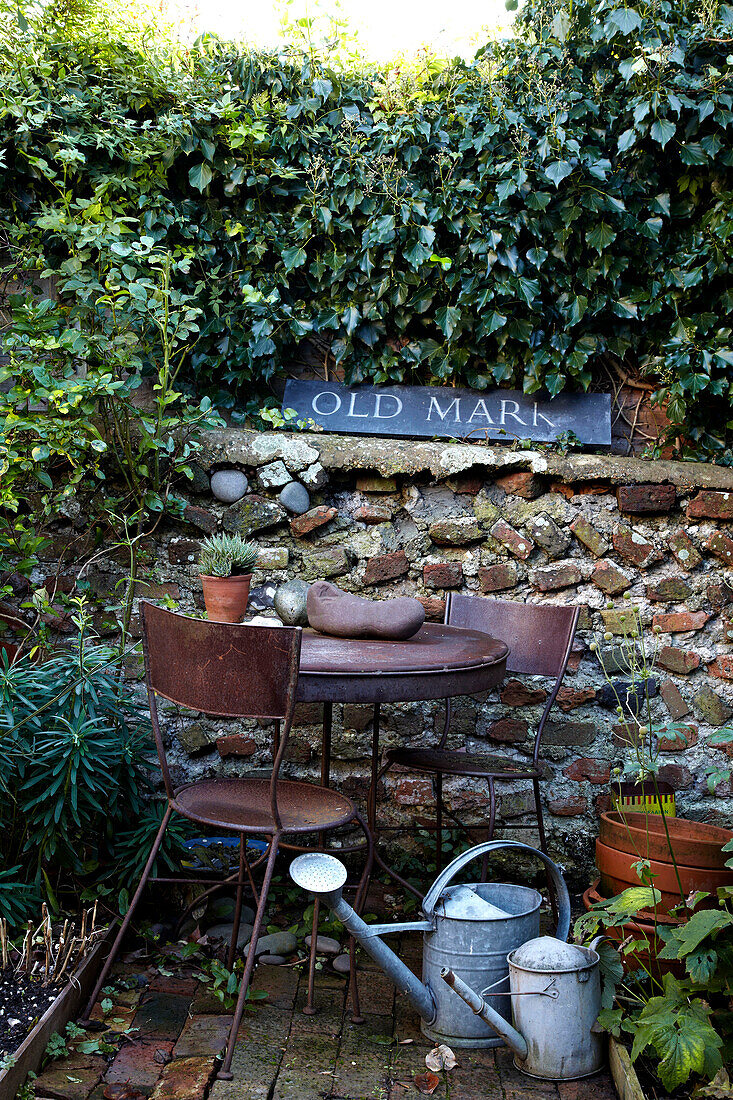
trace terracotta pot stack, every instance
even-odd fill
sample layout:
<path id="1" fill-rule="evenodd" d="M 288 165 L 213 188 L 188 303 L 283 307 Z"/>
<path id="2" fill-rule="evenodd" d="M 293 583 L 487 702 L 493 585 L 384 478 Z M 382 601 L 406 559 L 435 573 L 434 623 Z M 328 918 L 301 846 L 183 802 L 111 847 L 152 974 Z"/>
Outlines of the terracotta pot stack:
<path id="1" fill-rule="evenodd" d="M 652 814 L 611 812 L 601 815 L 600 835 L 596 842 L 596 861 L 600 874 L 600 893 L 606 897 L 615 896 L 630 887 L 638 887 L 641 883 L 633 865 L 642 859 L 649 860 L 654 887 L 661 892 L 660 911 L 665 913 L 693 891 L 704 891 L 714 894 L 718 887 L 733 885 L 733 869 L 724 866 L 730 855 L 722 851 L 723 845 L 733 838 L 733 832 L 702 823 L 674 817 L 664 818 Z M 670 841 L 677 866 L 676 871 L 670 850 Z"/>

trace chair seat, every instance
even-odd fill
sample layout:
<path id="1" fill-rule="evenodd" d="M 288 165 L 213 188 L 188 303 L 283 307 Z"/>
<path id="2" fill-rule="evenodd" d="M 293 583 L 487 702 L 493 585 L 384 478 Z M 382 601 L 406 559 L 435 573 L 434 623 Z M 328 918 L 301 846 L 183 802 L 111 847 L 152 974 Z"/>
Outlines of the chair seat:
<path id="1" fill-rule="evenodd" d="M 195 782 L 178 789 L 175 793 L 173 801 L 174 808 L 189 819 L 209 825 L 235 831 L 247 831 L 273 833 L 275 829 L 271 811 L 269 779 L 214 779 Z M 278 806 L 284 832 L 312 832 L 316 830 L 336 828 L 353 820 L 356 811 L 353 803 L 346 797 L 333 790 L 310 783 L 279 780 L 278 785 Z"/>
<path id="2" fill-rule="evenodd" d="M 536 768 L 526 767 L 511 758 L 487 753 L 444 750 L 425 747 L 401 748 L 389 750 L 386 754 L 390 764 L 396 764 L 413 770 L 469 776 L 503 778 L 534 778 L 540 776 Z"/>

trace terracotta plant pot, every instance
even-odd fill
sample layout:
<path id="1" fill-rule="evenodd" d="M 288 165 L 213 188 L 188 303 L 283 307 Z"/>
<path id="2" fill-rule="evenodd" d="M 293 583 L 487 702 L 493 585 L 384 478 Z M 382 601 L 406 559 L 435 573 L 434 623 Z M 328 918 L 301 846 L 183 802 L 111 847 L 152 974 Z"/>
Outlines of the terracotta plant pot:
<path id="1" fill-rule="evenodd" d="M 677 864 L 676 873 L 674 864 L 670 861 L 660 861 L 651 859 L 649 870 L 654 886 L 661 894 L 660 908 L 666 912 L 693 891 L 706 891 L 714 894 L 718 887 L 733 885 L 733 868 L 715 869 Z M 621 851 L 608 846 L 598 839 L 596 843 L 596 862 L 601 875 L 601 889 L 609 896 L 616 895 L 631 887 L 637 887 L 641 884 L 633 865 L 639 860 L 648 857 L 635 851 Z M 682 894 L 677 879 L 677 873 L 681 884 Z"/>
<path id="2" fill-rule="evenodd" d="M 246 574 L 227 577 L 200 575 L 208 620 L 231 623 L 241 623 L 247 608 L 252 574 Z"/>
<path id="3" fill-rule="evenodd" d="M 634 851 L 641 858 L 647 858 L 663 862 L 671 862 L 670 848 L 665 829 L 665 823 L 660 816 L 641 813 L 627 813 L 609 812 L 602 815 L 600 825 L 600 839 L 605 845 L 620 851 Z M 730 854 L 722 851 L 723 846 L 733 837 L 733 831 L 681 818 L 666 818 L 666 824 L 675 857 L 678 863 L 688 866 L 723 870 Z"/>

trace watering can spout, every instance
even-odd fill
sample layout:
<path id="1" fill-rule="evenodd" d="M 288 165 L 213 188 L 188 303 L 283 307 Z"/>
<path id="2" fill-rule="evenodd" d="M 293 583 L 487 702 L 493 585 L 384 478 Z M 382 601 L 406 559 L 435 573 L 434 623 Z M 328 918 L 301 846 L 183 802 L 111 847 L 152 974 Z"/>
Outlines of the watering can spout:
<path id="1" fill-rule="evenodd" d="M 528 1053 L 528 1047 L 524 1037 L 501 1016 L 488 1005 L 487 1001 L 473 990 L 457 975 L 449 968 L 442 968 L 441 977 L 483 1021 L 503 1039 L 520 1061 L 525 1061 Z"/>
<path id="2" fill-rule="evenodd" d="M 324 853 L 307 853 L 296 858 L 290 866 L 290 875 L 295 883 L 324 902 L 377 965 L 388 974 L 398 989 L 404 993 L 427 1025 L 434 1023 L 437 1015 L 436 1001 L 432 993 L 381 939 L 378 933 L 382 931 L 431 930 L 432 926 L 427 920 L 387 926 L 368 926 L 343 898 L 342 891 L 347 875 L 345 866 L 334 857 Z"/>

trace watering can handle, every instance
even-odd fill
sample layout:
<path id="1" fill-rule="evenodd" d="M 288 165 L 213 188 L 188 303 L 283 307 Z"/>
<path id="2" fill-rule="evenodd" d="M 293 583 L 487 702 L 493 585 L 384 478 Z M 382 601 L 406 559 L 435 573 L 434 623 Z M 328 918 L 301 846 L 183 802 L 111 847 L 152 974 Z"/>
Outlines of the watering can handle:
<path id="1" fill-rule="evenodd" d="M 567 942 L 570 925 L 570 901 L 567 888 L 559 868 L 549 856 L 542 851 L 520 842 L 496 840 L 482 843 L 467 850 L 453 860 L 439 875 L 423 899 L 422 910 L 428 921 L 433 921 L 435 907 L 444 889 L 467 863 L 485 854 L 502 849 L 511 849 L 528 853 L 542 860 L 545 864 L 556 895 L 558 911 L 557 938 Z"/>

